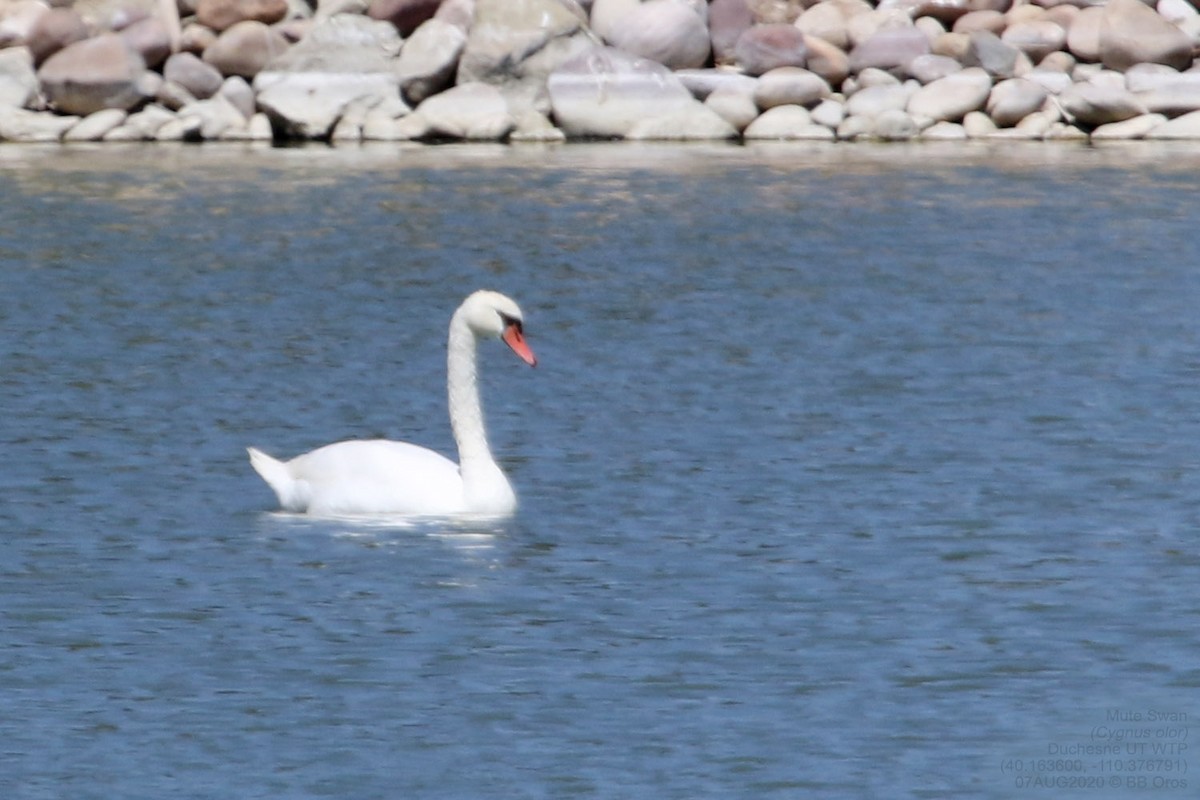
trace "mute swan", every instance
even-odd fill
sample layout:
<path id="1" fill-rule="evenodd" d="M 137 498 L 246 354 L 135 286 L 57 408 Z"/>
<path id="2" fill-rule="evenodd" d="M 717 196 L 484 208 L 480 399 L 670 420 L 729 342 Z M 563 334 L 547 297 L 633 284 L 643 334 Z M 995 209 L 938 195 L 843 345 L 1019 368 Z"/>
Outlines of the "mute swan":
<path id="1" fill-rule="evenodd" d="M 515 302 L 500 293 L 482 290 L 469 295 L 451 317 L 447 349 L 447 379 L 450 422 L 459 452 L 459 465 L 434 451 L 408 443 L 383 440 L 351 440 L 328 445 L 284 462 L 253 448 L 248 448 L 251 464 L 277 495 L 284 510 L 319 515 L 398 514 L 445 516 L 467 514 L 506 516 L 515 510 L 517 503 L 512 487 L 493 457 L 487 441 L 476 378 L 476 344 L 480 338 L 499 337 L 531 367 L 537 360 L 523 337 L 523 315 Z"/>

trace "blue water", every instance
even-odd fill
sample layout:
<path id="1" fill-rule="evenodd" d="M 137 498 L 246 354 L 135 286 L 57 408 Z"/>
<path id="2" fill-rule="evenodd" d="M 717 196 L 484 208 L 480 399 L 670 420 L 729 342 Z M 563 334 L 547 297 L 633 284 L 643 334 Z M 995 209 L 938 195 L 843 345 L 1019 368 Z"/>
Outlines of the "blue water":
<path id="1" fill-rule="evenodd" d="M 0 732 L 0 793 L 6 798 L 202 798 L 1195 797 L 1200 756 L 1181 748 L 1200 727 L 1200 335 L 1200 213 L 1193 202 L 1200 150 L 1142 145 L 1108 149 L 1008 144 L 1000 147 L 862 146 L 462 148 L 5 148 L 0 151 Z M 311 520 L 274 512 L 274 498 L 245 462 L 246 444 L 286 457 L 341 438 L 391 436 L 453 453 L 444 400 L 445 325 L 463 295 L 487 285 L 519 300 L 539 366 L 531 371 L 496 344 L 481 353 L 490 437 L 523 502 L 507 524 L 451 526 Z"/>

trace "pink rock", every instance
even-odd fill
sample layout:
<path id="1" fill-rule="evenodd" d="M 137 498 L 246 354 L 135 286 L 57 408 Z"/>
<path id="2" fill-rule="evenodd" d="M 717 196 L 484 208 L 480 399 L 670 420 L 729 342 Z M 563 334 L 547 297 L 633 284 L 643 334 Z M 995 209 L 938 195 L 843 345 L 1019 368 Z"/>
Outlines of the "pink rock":
<path id="1" fill-rule="evenodd" d="M 227 29 L 240 22 L 253 21 L 269 24 L 282 20 L 287 12 L 287 0 L 196 0 L 196 18 L 199 23 L 219 32 Z"/>
<path id="2" fill-rule="evenodd" d="M 986 111 L 996 125 L 1003 128 L 1015 126 L 1023 119 L 1041 108 L 1048 94 L 1044 87 L 1032 81 L 1018 78 L 1000 82 L 991 89 L 986 105 Z"/>
<path id="3" fill-rule="evenodd" d="M 152 69 L 158 69 L 171 53 L 171 42 L 169 33 L 165 25 L 156 17 L 148 17 L 137 21 L 122 29 L 119 34 L 134 50 L 140 54 L 148 67 Z"/>
<path id="4" fill-rule="evenodd" d="M 219 70 L 193 54 L 188 52 L 180 52 L 171 56 L 165 63 L 163 73 L 165 79 L 181 86 L 198 99 L 206 99 L 214 95 L 222 87 L 223 77 Z"/>
<path id="5" fill-rule="evenodd" d="M 258 74 L 267 63 L 287 50 L 289 44 L 282 35 L 262 22 L 252 21 L 242 21 L 228 28 L 203 52 L 203 60 L 216 68 L 225 76 L 237 75 L 249 79 Z"/>
<path id="6" fill-rule="evenodd" d="M 797 67 L 780 67 L 763 74 L 759 79 L 753 93 L 753 99 L 759 108 L 765 110 L 782 105 L 813 106 L 831 93 L 830 86 L 818 75 L 808 70 Z"/>
<path id="7" fill-rule="evenodd" d="M 736 61 L 748 75 L 760 75 L 772 69 L 785 66 L 794 66 L 801 67 L 805 65 L 807 54 L 804 34 L 792 24 L 776 23 L 752 26 L 739 37 L 735 48 Z"/>
<path id="8" fill-rule="evenodd" d="M 1034 62 L 1039 62 L 1049 54 L 1062 50 L 1066 45 L 1066 30 L 1056 23 L 1048 20 L 1036 20 L 1010 25 L 1001 35 L 1001 41 L 1022 51 Z"/>
<path id="9" fill-rule="evenodd" d="M 970 11 L 969 0 L 922 0 L 916 5 L 913 15 L 914 19 L 922 17 L 932 17 L 945 24 L 952 24 L 958 19 Z"/>
<path id="10" fill-rule="evenodd" d="M 1101 60 L 1100 33 L 1105 10 L 1101 7 L 1093 7 L 1081 10 L 1071 22 L 1067 35 L 1067 47 L 1070 53 L 1080 60 L 1087 62 L 1097 62 Z"/>
<path id="11" fill-rule="evenodd" d="M 903 69 L 916 57 L 930 53 L 930 43 L 925 34 L 915 27 L 886 27 L 879 30 L 853 48 L 849 56 L 851 72 L 857 73 L 871 67 L 886 70 Z"/>
<path id="12" fill-rule="evenodd" d="M 711 0 L 708 11 L 708 23 L 714 60 L 720 64 L 731 64 L 736 60 L 735 49 L 738 39 L 754 22 L 747 0 Z"/>
<path id="13" fill-rule="evenodd" d="M 808 69 L 820 76 L 833 87 L 839 87 L 850 73 L 848 56 L 838 47 L 816 36 L 806 36 L 805 40 L 807 51 L 806 64 Z"/>
<path id="14" fill-rule="evenodd" d="M 14 0 L 6 4 L 0 5 L 0 48 L 23 44 L 27 39 L 39 20 L 48 10 L 47 5 L 37 0 Z"/>
<path id="15" fill-rule="evenodd" d="M 68 45 L 89 37 L 89 31 L 83 20 L 72 8 L 52 8 L 37 19 L 26 39 L 26 44 L 32 53 L 35 64 L 41 64 L 51 55 Z"/>
<path id="16" fill-rule="evenodd" d="M 48 58 L 39 71 L 38 76 L 42 89 L 50 103 L 62 113 L 84 116 L 106 108 L 130 109 L 145 98 L 138 82 L 146 71 L 144 60 L 118 34 L 105 34 L 70 44 Z"/>
<path id="17" fill-rule="evenodd" d="M 1110 0 L 1104 9 L 1100 33 L 1101 60 L 1105 67 L 1122 71 L 1138 63 L 1154 63 L 1167 65 L 1179 70 L 1187 69 L 1191 65 L 1193 48 L 1190 38 L 1179 28 L 1137 0 Z"/>
<path id="18" fill-rule="evenodd" d="M 408 37 L 423 23 L 434 16 L 443 0 L 372 0 L 367 11 L 368 16 L 377 20 L 385 20 L 392 23 L 403 37 Z"/>
<path id="19" fill-rule="evenodd" d="M 703 17 L 685 0 L 648 0 L 615 21 L 608 32 L 608 43 L 631 54 L 658 62 L 671 69 L 700 68 L 707 62 L 710 51 L 710 36 Z"/>

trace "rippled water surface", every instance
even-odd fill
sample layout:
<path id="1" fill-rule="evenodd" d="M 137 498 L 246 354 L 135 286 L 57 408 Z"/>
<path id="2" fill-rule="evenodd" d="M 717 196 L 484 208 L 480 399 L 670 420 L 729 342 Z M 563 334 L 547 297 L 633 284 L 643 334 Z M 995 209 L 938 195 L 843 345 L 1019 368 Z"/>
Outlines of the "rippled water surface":
<path id="1" fill-rule="evenodd" d="M 1003 147 L 631 147 L 368 149 L 0 149 L 0 793 L 7 798 L 263 798 L 1196 797 L 1200 752 L 1179 748 L 1200 732 L 1200 335 L 1200 214 L 1194 201 L 1200 152 L 1164 148 L 1007 145 Z M 523 501 L 514 521 L 492 526 L 313 520 L 281 514 L 244 457 L 246 444 L 289 456 L 341 438 L 391 436 L 452 452 L 444 399 L 445 324 L 460 298 L 484 285 L 518 298 L 540 366 L 530 371 L 498 345 L 485 344 L 481 364 L 490 436 Z"/>

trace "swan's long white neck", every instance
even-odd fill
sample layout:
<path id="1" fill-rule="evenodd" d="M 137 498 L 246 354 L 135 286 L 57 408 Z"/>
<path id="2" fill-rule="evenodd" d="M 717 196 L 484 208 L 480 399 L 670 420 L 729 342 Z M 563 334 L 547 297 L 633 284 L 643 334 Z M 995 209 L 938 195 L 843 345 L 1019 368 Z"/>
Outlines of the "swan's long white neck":
<path id="1" fill-rule="evenodd" d="M 460 467 L 465 480 L 470 466 L 495 463 L 488 444 L 477 382 L 476 338 L 461 309 L 452 318 L 449 330 L 447 364 L 448 396 L 450 422 L 458 450 Z"/>

